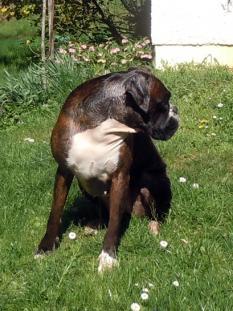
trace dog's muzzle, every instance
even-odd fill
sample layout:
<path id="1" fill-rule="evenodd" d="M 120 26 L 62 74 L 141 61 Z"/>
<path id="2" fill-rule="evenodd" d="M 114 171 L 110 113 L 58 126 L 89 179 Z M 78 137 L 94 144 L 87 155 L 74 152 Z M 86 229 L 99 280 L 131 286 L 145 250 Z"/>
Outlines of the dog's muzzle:
<path id="1" fill-rule="evenodd" d="M 171 138 L 176 132 L 179 126 L 179 116 L 177 107 L 171 105 L 170 108 L 169 113 L 167 118 L 159 128 L 155 128 L 153 131 L 153 135 L 151 136 L 155 139 L 160 140 L 167 140 Z"/>

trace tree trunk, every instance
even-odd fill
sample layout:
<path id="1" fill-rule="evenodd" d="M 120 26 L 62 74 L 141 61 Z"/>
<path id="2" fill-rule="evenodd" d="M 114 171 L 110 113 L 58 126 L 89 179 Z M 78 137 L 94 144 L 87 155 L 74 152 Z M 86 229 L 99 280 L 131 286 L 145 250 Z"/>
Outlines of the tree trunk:
<path id="1" fill-rule="evenodd" d="M 48 0 L 48 11 L 49 29 L 49 58 L 52 59 L 54 58 L 54 0 Z"/>
<path id="2" fill-rule="evenodd" d="M 121 43 L 121 41 L 123 38 L 123 37 L 117 29 L 113 21 L 110 17 L 111 16 L 106 16 L 103 11 L 99 4 L 98 4 L 96 0 L 92 0 L 92 1 L 101 17 L 102 21 L 107 25 L 112 35 L 117 41 L 119 43 Z"/>
<path id="3" fill-rule="evenodd" d="M 45 35 L 46 13 L 46 4 L 47 0 L 43 0 L 42 13 L 41 31 L 41 58 L 43 62 L 46 60 L 45 47 Z"/>

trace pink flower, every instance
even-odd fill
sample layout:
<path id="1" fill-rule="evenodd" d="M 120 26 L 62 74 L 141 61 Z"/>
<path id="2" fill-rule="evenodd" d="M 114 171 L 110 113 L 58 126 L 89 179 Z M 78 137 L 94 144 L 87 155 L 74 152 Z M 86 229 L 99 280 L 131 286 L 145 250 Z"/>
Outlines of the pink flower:
<path id="1" fill-rule="evenodd" d="M 68 49 L 69 53 L 71 53 L 72 54 L 76 52 L 76 49 L 74 48 L 70 48 Z"/>
<path id="2" fill-rule="evenodd" d="M 152 55 L 150 54 L 142 54 L 140 57 L 141 59 L 150 60 L 152 59 Z"/>
<path id="3" fill-rule="evenodd" d="M 145 41 L 140 44 L 144 47 L 148 45 L 149 43 L 150 45 L 150 41 L 151 40 L 147 39 Z"/>
<path id="4" fill-rule="evenodd" d="M 113 48 L 110 50 L 110 54 L 115 54 L 121 51 L 120 50 L 117 46 L 117 48 Z"/>
<path id="5" fill-rule="evenodd" d="M 94 46 L 90 46 L 89 49 L 90 52 L 94 52 L 95 51 L 95 47 Z"/>
<path id="6" fill-rule="evenodd" d="M 79 47 L 82 47 L 80 48 L 84 50 L 87 49 L 87 45 L 85 44 L 83 44 Z"/>
<path id="7" fill-rule="evenodd" d="M 134 47 L 139 48 L 140 48 L 144 47 L 140 44 L 138 43 L 134 45 L 136 46 Z"/>

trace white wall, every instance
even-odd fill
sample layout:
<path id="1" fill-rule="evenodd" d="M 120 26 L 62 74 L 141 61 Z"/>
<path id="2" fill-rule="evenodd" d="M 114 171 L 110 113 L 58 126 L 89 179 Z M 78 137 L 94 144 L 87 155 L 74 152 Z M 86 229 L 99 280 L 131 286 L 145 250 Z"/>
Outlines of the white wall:
<path id="1" fill-rule="evenodd" d="M 155 58 L 156 66 L 159 67 L 163 61 L 169 64 L 174 65 L 181 62 L 188 62 L 193 61 L 199 63 L 205 60 L 233 66 L 233 0 L 167 0 L 151 0 L 152 4 L 152 30 L 151 28 L 152 43 L 155 47 Z M 185 47 L 183 50 L 181 47 Z"/>

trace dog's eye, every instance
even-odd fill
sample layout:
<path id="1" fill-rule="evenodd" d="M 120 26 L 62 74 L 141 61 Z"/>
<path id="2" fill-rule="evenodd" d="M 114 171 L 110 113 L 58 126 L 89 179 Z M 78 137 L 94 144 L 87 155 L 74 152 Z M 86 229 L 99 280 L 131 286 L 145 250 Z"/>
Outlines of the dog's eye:
<path id="1" fill-rule="evenodd" d="M 169 104 L 166 102 L 158 102 L 157 104 L 157 108 L 159 112 L 167 112 L 169 109 Z"/>

